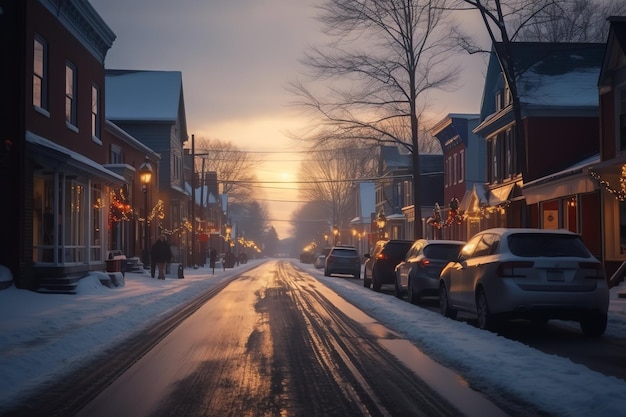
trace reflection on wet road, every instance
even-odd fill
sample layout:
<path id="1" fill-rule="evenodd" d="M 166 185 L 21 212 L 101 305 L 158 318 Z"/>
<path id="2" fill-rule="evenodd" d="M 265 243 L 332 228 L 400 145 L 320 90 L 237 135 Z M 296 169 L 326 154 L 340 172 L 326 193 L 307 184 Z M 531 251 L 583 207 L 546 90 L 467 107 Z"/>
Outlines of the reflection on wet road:
<path id="1" fill-rule="evenodd" d="M 237 278 L 172 331 L 81 411 L 80 416 L 387 416 L 458 416 L 463 414 L 396 358 L 380 341 L 390 349 L 402 341 L 398 336 L 376 323 L 362 324 L 371 319 L 340 299 L 316 280 L 285 261 L 269 261 Z"/>

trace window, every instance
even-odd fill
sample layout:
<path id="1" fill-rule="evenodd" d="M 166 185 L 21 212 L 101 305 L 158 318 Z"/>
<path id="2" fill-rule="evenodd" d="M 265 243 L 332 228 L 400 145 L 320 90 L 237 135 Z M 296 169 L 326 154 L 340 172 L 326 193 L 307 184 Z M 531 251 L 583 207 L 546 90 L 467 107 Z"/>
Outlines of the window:
<path id="1" fill-rule="evenodd" d="M 515 173 L 514 166 L 514 150 L 513 148 L 514 144 L 512 130 L 510 129 L 505 132 L 504 141 L 506 142 L 504 143 L 505 151 L 505 165 L 506 163 L 505 172 L 505 176 L 508 178 L 512 178 Z"/>
<path id="2" fill-rule="evenodd" d="M 102 261 L 102 239 L 104 235 L 104 231 L 103 227 L 104 223 L 104 209 L 105 205 L 103 199 L 102 188 L 100 184 L 93 184 L 91 190 L 91 202 L 92 206 L 91 221 L 92 228 L 91 232 L 90 253 L 90 261 Z"/>
<path id="3" fill-rule="evenodd" d="M 91 120 L 91 132 L 93 138 L 99 138 L 101 126 L 100 125 L 100 97 L 99 90 L 98 86 L 94 84 L 92 87 L 92 97 Z"/>
<path id="4" fill-rule="evenodd" d="M 122 149 L 120 146 L 114 145 L 112 143 L 111 148 L 110 163 L 113 164 L 122 164 L 123 162 L 123 158 Z"/>
<path id="5" fill-rule="evenodd" d="M 406 180 L 404 182 L 404 207 L 409 206 L 413 204 L 412 193 L 412 181 Z"/>
<path id="6" fill-rule="evenodd" d="M 491 139 L 491 158 L 492 163 L 491 182 L 495 183 L 501 181 L 500 168 L 500 160 L 499 156 L 500 150 L 500 144 L 498 140 L 497 136 Z"/>
<path id="7" fill-rule="evenodd" d="M 452 182 L 453 184 L 457 184 L 458 178 L 458 155 L 456 152 L 453 156 L 452 169 Z"/>
<path id="8" fill-rule="evenodd" d="M 66 65 L 66 78 L 65 101 L 65 109 L 66 123 L 67 123 L 73 126 L 77 126 L 77 114 L 76 91 L 76 69 L 74 65 L 68 62 Z"/>
<path id="9" fill-rule="evenodd" d="M 459 161 L 460 165 L 459 170 L 459 183 L 463 183 L 464 181 L 465 160 L 465 154 L 464 150 L 461 150 L 459 154 Z"/>
<path id="10" fill-rule="evenodd" d="M 33 105 L 42 109 L 48 109 L 47 88 L 47 57 L 48 47 L 46 42 L 40 36 L 35 36 L 34 42 L 33 63 Z"/>

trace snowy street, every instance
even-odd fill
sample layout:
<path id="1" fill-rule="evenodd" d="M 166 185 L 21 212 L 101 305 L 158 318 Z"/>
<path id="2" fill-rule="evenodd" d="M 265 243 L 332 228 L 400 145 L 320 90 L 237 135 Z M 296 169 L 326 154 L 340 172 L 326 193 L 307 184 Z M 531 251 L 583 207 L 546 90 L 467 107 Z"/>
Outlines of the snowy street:
<path id="1" fill-rule="evenodd" d="M 185 270 L 185 279 L 179 280 L 170 275 L 166 281 L 151 280 L 148 274 L 127 273 L 125 287 L 108 288 L 101 285 L 96 277 L 81 280 L 77 295 L 48 295 L 10 288 L 0 292 L 0 313 L 2 317 L 0 328 L 0 375 L 0 389 L 3 393 L 0 412 L 35 392 L 43 385 L 78 367 L 103 350 L 114 346 L 141 328 L 156 322 L 166 313 L 192 300 L 200 293 L 235 275 L 259 265 L 262 261 L 251 261 L 247 264 L 224 271 L 220 269 L 213 276 L 208 269 Z M 292 259 L 294 265 L 307 271 L 339 295 L 379 322 L 410 340 L 423 352 L 436 361 L 459 373 L 469 385 L 488 395 L 505 395 L 527 400 L 551 416 L 611 416 L 624 414 L 626 407 L 626 381 L 604 375 L 555 355 L 549 355 L 492 333 L 480 330 L 462 321 L 454 321 L 384 293 L 376 293 L 351 280 L 334 277 L 323 277 L 322 271 Z M 604 337 L 626 339 L 626 299 L 617 298 L 618 287 L 612 290 L 608 329 Z"/>

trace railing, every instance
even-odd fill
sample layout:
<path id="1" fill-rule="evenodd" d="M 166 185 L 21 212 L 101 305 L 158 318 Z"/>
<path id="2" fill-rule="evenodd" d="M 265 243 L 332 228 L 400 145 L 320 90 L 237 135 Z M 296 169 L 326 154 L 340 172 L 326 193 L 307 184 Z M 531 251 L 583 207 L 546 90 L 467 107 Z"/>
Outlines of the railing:
<path id="1" fill-rule="evenodd" d="M 609 283 L 609 288 L 612 288 L 618 285 L 624 277 L 626 270 L 626 261 L 624 261 L 611 277 L 609 280 L 608 285 Z"/>

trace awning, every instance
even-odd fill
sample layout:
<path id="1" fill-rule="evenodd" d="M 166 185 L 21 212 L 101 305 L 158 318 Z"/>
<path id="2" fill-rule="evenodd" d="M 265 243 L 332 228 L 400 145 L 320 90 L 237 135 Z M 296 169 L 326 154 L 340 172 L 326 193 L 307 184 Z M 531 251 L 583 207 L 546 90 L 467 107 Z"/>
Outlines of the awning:
<path id="1" fill-rule="evenodd" d="M 496 188 L 491 189 L 489 195 L 489 206 L 494 207 L 507 202 L 510 198 L 511 192 L 516 183 L 511 183 L 506 185 Z"/>
<path id="2" fill-rule="evenodd" d="M 101 181 L 109 185 L 122 185 L 126 182 L 123 177 L 107 169 L 100 164 L 74 151 L 70 150 L 51 141 L 43 138 L 31 132 L 26 132 L 26 141 L 31 158 L 41 165 L 48 168 L 90 178 L 95 177 Z"/>
<path id="3" fill-rule="evenodd" d="M 470 207 L 471 201 L 473 197 L 473 195 L 472 191 L 466 191 L 459 205 L 459 211 L 463 213 L 468 211 Z"/>
<path id="4" fill-rule="evenodd" d="M 546 201 L 578 194 L 592 192 L 597 189 L 597 185 L 588 173 L 588 168 L 593 164 L 598 163 L 600 159 L 599 155 L 595 155 L 567 168 L 523 185 L 522 192 L 526 200 L 526 204 L 534 204 L 539 202 Z"/>
<path id="5" fill-rule="evenodd" d="M 551 200 L 563 197 L 591 192 L 596 189 L 596 185 L 592 179 L 587 174 L 579 174 L 578 176 L 565 178 L 560 180 L 538 186 L 528 190 L 524 189 L 523 194 L 525 196 L 527 204 L 534 204 L 539 202 Z"/>
<path id="6" fill-rule="evenodd" d="M 475 213 L 479 211 L 481 207 L 488 205 L 487 192 L 485 185 L 481 183 L 473 185 L 472 189 L 466 192 L 459 206 L 459 211 L 466 213 Z"/>

